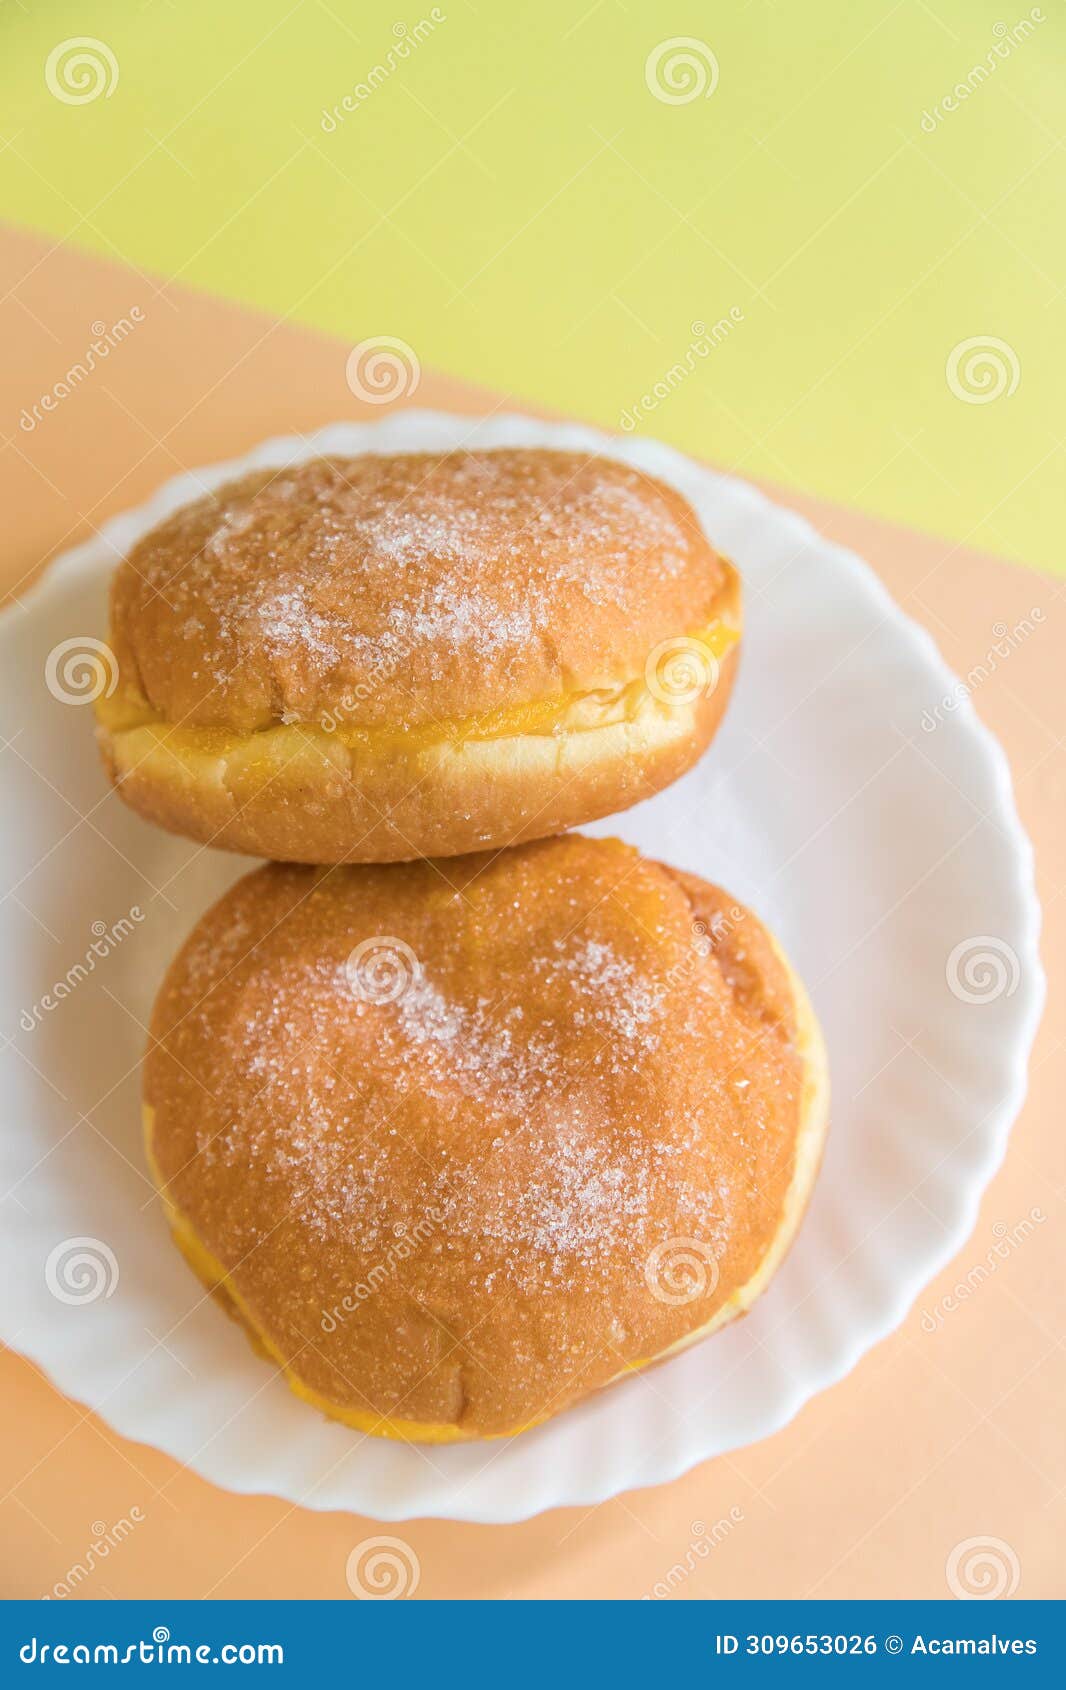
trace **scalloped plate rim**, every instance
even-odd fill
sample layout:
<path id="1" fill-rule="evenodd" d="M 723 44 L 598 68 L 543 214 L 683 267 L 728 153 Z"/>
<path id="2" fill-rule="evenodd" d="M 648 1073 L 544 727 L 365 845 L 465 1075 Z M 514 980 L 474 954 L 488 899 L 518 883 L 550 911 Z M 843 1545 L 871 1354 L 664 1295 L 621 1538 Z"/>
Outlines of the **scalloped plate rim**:
<path id="1" fill-rule="evenodd" d="M 769 1437 L 786 1426 L 806 1403 L 847 1376 L 867 1353 L 900 1326 L 925 1287 L 938 1275 L 973 1233 L 983 1193 L 1005 1157 L 1010 1130 L 1026 1099 L 1029 1055 L 1045 1002 L 1046 983 L 1039 955 L 1041 912 L 1036 890 L 1034 850 L 1018 814 L 1008 760 L 1000 742 L 981 719 L 967 693 L 954 716 L 955 725 L 975 742 L 993 776 L 995 809 L 1014 850 L 1013 898 L 1018 907 L 1021 978 L 1016 997 L 1017 1024 L 1006 1056 L 995 1050 L 1005 1079 L 1000 1103 L 986 1118 L 972 1148 L 967 1180 L 958 1194 L 957 1214 L 909 1277 L 897 1279 L 895 1298 L 886 1302 L 880 1319 L 867 1315 L 861 1335 L 841 1344 L 841 1353 L 779 1399 L 752 1424 L 749 1435 L 701 1454 L 683 1446 L 664 1453 L 656 1477 L 630 1476 L 511 1502 L 497 1508 L 464 1506 L 458 1514 L 446 1488 L 437 1506 L 423 1505 L 416 1510 L 377 1503 L 367 1517 L 390 1523 L 419 1519 L 448 1519 L 475 1524 L 518 1523 L 557 1507 L 593 1507 L 615 1495 L 669 1483 L 704 1462 Z M 322 449 L 335 450 L 338 436 L 356 450 L 388 424 L 437 425 L 464 434 L 517 424 L 548 433 L 584 436 L 594 449 L 635 462 L 643 445 L 684 473 L 701 472 L 760 517 L 768 518 L 844 566 L 869 599 L 947 689 L 958 683 L 931 633 L 905 613 L 869 564 L 851 549 L 825 538 L 808 520 L 741 479 L 718 471 L 665 443 L 642 436 L 612 436 L 585 424 L 535 418 L 513 410 L 482 417 L 410 407 L 376 420 L 331 422 L 308 433 L 273 436 L 234 458 L 218 459 L 171 477 L 139 505 L 107 518 L 90 538 L 52 557 L 20 598 L 24 606 L 43 601 L 69 576 L 99 567 L 99 548 L 127 530 L 143 532 L 190 493 L 223 484 L 225 479 L 259 463 L 297 460 Z M 14 1349 L 29 1359 L 60 1392 L 91 1410 L 127 1440 L 159 1451 L 203 1479 L 235 1494 L 294 1499 L 258 1474 L 221 1473 L 203 1450 L 192 1465 L 172 1446 L 174 1439 L 146 1435 L 119 1406 L 99 1407 L 108 1398 L 65 1377 L 22 1333 Z M 316 1512 L 360 1513 L 345 1502 L 303 1496 L 296 1504 Z"/>

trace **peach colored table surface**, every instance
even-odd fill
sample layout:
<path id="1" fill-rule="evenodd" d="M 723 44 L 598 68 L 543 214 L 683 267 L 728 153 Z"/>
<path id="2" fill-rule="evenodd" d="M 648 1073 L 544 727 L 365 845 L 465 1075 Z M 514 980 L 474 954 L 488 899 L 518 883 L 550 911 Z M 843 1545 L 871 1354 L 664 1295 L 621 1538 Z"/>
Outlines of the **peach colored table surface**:
<path id="1" fill-rule="evenodd" d="M 1010 755 L 1021 813 L 1036 845 L 1050 998 L 1032 1062 L 1030 1095 L 970 1242 L 893 1335 L 773 1439 L 700 1467 L 673 1484 L 504 1528 L 415 1521 L 388 1528 L 347 1514 L 316 1514 L 268 1497 L 244 1498 L 220 1492 L 154 1450 L 122 1440 L 11 1351 L 0 1354 L 0 1597 L 46 1594 L 116 1522 L 133 1517 L 137 1525 L 76 1588 L 85 1597 L 348 1597 L 345 1564 L 353 1547 L 384 1530 L 401 1537 L 419 1561 L 422 1597 L 635 1597 L 669 1588 L 675 1597 L 946 1596 L 945 1559 L 962 1540 L 993 1536 L 1008 1546 L 1019 1567 L 1018 1596 L 1066 1595 L 1060 1546 L 1066 1522 L 1066 1445 L 1063 1441 L 1066 1151 L 1061 1102 L 1066 1086 L 1062 1017 L 1066 954 L 1066 764 L 1062 706 L 1066 651 L 1066 586 L 965 549 L 792 496 L 790 504 L 869 560 L 910 614 L 930 629 L 958 674 L 977 672 L 1001 630 L 1040 607 L 1037 632 L 976 684 L 975 703 Z M 19 592 L 46 560 L 180 470 L 243 451 L 260 438 L 361 413 L 344 380 L 348 347 L 11 231 L 1 235 L 0 484 L 5 522 L 0 584 L 19 617 Z M 135 301 L 143 316 L 100 366 L 48 410 L 32 407 Z M 519 396 L 480 393 L 424 372 L 415 403 L 472 412 L 523 406 Z"/>

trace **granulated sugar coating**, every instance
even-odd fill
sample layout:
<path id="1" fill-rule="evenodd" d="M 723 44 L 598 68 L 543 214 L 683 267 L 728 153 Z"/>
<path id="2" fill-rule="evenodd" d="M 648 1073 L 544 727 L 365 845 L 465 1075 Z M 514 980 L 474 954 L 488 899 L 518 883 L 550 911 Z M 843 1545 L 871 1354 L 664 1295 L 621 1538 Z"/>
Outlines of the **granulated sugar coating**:
<path id="1" fill-rule="evenodd" d="M 616 686 L 642 674 L 646 655 L 659 641 L 707 626 L 726 573 L 683 497 L 627 465 L 600 458 L 537 449 L 321 459 L 245 477 L 174 514 L 138 544 L 116 578 L 112 622 L 125 686 L 165 719 L 248 732 L 277 721 L 316 723 L 328 715 L 359 727 L 411 727 L 559 698 L 577 687 Z"/>
<path id="2" fill-rule="evenodd" d="M 117 685 L 95 701 L 101 757 L 122 800 L 159 826 L 212 846 L 275 860 L 321 865 L 455 856 L 553 835 L 640 802 L 684 774 L 708 746 L 723 717 L 736 675 L 743 624 L 741 583 L 679 491 L 613 459 L 568 452 L 504 450 L 320 459 L 253 473 L 178 511 L 141 540 L 115 571 L 109 640 L 117 662 Z"/>
<path id="3" fill-rule="evenodd" d="M 778 1228 L 792 1173 L 804 1075 L 791 978 L 759 923 L 707 885 L 645 861 L 626 846 L 572 835 L 495 856 L 326 871 L 271 865 L 245 878 L 209 913 L 174 963 L 156 1006 L 145 1076 L 155 1155 L 171 1201 L 230 1278 L 254 1324 L 308 1386 L 336 1403 L 412 1421 L 503 1431 L 537 1417 L 697 1329 L 755 1272 Z M 664 1254 L 683 1246 L 708 1268 L 691 1298 L 656 1280 Z"/>

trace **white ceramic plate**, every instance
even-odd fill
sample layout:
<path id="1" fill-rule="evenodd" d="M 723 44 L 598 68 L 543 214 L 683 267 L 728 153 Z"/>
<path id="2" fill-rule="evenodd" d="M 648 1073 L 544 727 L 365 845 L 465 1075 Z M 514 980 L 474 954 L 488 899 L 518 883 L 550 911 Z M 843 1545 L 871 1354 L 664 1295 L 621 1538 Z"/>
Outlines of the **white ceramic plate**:
<path id="1" fill-rule="evenodd" d="M 958 689 L 929 637 L 900 612 L 865 565 L 744 484 L 697 466 L 663 445 L 507 416 L 485 421 L 409 410 L 370 425 L 339 424 L 310 437 L 273 440 L 246 458 L 181 477 L 52 566 L 24 603 L 0 622 L 0 723 L 7 738 L 0 791 L 0 1034 L 5 1127 L 0 1142 L 2 1337 L 38 1362 L 58 1385 L 131 1438 L 155 1445 L 221 1486 L 394 1520 L 421 1515 L 498 1523 L 672 1479 L 699 1461 L 772 1434 L 900 1321 L 924 1285 L 965 1241 L 1024 1094 L 1027 1058 L 1043 998 L 1031 849 L 1016 817 L 1006 759 L 967 703 L 945 711 L 940 702 Z M 771 1289 L 747 1319 L 658 1369 L 634 1377 L 516 1441 L 423 1449 L 358 1436 L 302 1406 L 201 1289 L 171 1245 L 140 1151 L 138 1066 L 151 999 L 169 957 L 202 910 L 249 864 L 175 840 L 135 818 L 107 791 L 91 739 L 93 669 L 76 661 L 85 641 L 105 637 L 105 583 L 117 555 L 177 504 L 249 467 L 334 451 L 434 448 L 469 442 L 591 448 L 621 457 L 679 485 L 745 578 L 747 630 L 738 688 L 722 732 L 699 766 L 668 792 L 589 831 L 619 834 L 651 853 L 723 884 L 776 928 L 809 984 L 828 1037 L 835 1096 L 826 1164 L 799 1240 Z"/>

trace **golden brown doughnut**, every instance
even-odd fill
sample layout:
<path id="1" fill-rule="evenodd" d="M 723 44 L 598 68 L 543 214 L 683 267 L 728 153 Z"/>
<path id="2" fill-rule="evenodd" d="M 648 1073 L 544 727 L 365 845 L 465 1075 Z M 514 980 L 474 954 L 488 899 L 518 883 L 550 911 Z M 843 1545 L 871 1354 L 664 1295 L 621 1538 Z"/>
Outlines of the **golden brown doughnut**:
<path id="1" fill-rule="evenodd" d="M 740 631 L 740 584 L 679 492 L 614 459 L 548 450 L 504 450 L 320 459 L 249 475 L 180 510 L 143 538 L 115 572 L 110 630 L 119 684 L 98 702 L 98 736 L 108 772 L 131 807 L 167 829 L 220 847 L 299 862 L 385 861 L 461 853 L 547 835 L 646 798 L 691 767 L 714 733 L 732 684 Z"/>
<path id="2" fill-rule="evenodd" d="M 822 1040 L 802 986 L 760 921 L 710 884 L 643 858 L 629 846 L 571 835 L 506 852 L 412 864 L 316 869 L 270 864 L 243 878 L 200 922 L 170 968 L 154 1008 L 144 1090 L 148 1153 L 178 1245 L 300 1395 L 362 1432 L 437 1442 L 506 1435 L 540 1422 L 614 1379 L 705 1335 L 746 1310 L 774 1272 L 798 1225 L 814 1179 L 827 1121 L 827 1078 Z"/>

